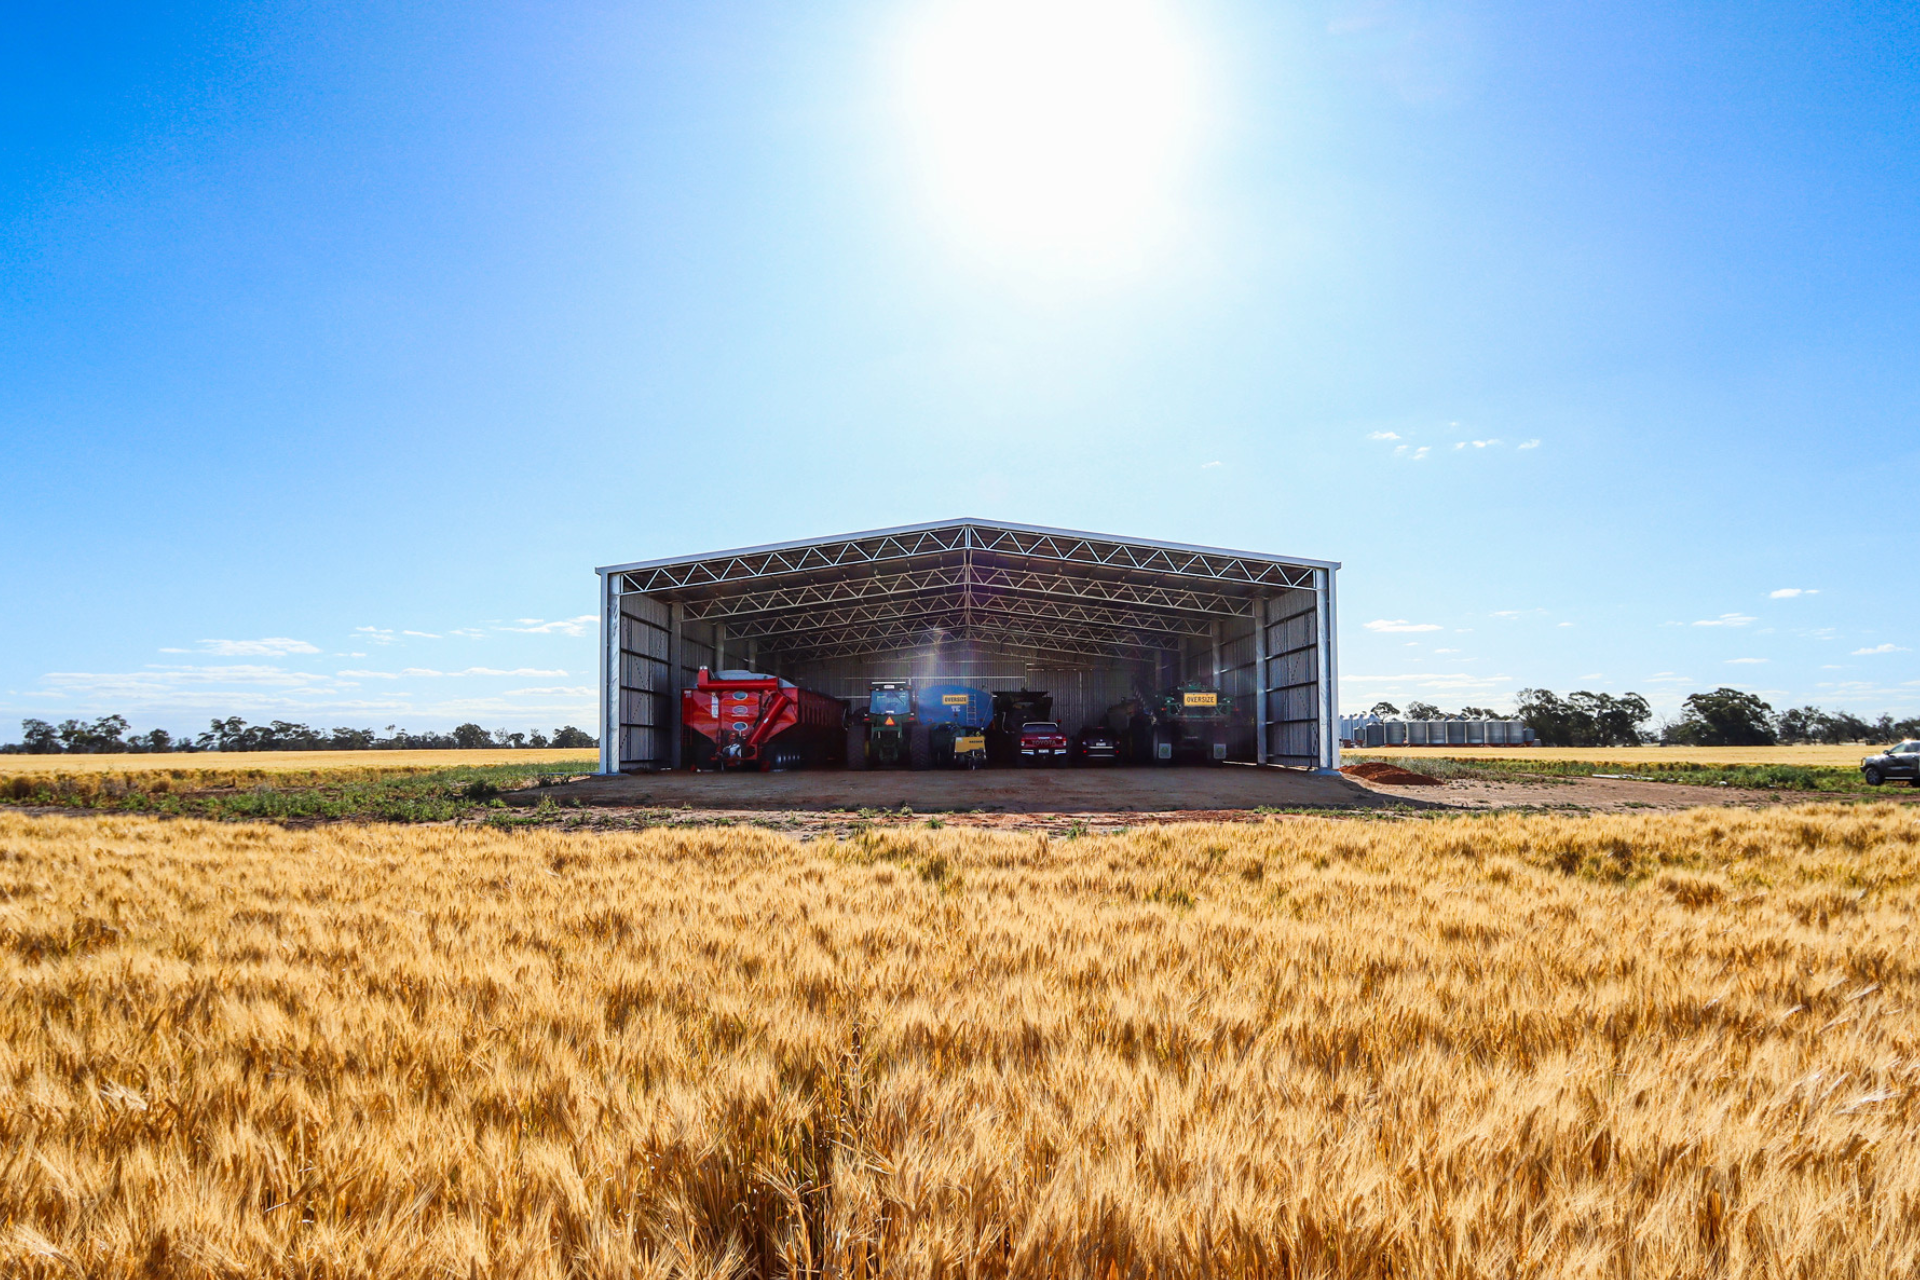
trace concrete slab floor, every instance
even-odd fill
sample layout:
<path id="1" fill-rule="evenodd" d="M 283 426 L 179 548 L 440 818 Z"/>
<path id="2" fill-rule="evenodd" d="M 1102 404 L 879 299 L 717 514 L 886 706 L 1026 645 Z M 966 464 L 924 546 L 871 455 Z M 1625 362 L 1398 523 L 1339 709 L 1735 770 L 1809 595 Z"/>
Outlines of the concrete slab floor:
<path id="1" fill-rule="evenodd" d="M 1293 769 L 1227 763 L 1221 766 L 994 769 L 914 772 L 902 770 L 806 770 L 778 773 L 693 773 L 685 771 L 599 777 L 512 792 L 504 798 L 515 807 L 530 807 L 550 798 L 555 804 L 597 807 L 807 811 L 909 808 L 916 813 L 981 811 L 1034 813 L 1125 812 L 1371 807 L 1410 804 L 1427 807 L 1410 797 L 1383 794 L 1340 775 L 1319 775 Z"/>

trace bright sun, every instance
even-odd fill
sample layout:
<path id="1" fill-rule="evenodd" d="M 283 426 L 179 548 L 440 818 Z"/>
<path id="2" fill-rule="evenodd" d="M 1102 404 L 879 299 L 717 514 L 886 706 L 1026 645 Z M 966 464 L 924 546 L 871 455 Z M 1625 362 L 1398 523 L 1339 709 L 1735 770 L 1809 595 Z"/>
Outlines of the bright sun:
<path id="1" fill-rule="evenodd" d="M 1165 230 L 1174 210 L 1181 169 L 1189 156 L 1197 113 L 1195 58 L 1184 32 L 1154 0 L 936 0 L 911 30 L 903 63 L 908 125 L 930 195 L 941 220 L 987 255 L 1032 257 L 1059 265 L 1103 268 L 1128 264 Z"/>

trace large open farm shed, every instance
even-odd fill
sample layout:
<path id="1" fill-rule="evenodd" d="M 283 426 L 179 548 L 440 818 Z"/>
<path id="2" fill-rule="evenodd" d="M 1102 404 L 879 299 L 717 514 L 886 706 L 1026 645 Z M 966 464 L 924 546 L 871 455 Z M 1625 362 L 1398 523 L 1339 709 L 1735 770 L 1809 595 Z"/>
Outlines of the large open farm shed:
<path id="1" fill-rule="evenodd" d="M 872 680 L 960 681 L 990 690 L 1044 689 L 1054 696 L 1054 717 L 1071 733 L 1138 691 L 1156 691 L 1188 679 L 1206 679 L 1236 701 L 1230 759 L 1309 768 L 1332 769 L 1338 765 L 1334 562 L 970 519 L 963 519 L 601 568 L 601 772 L 665 770 L 681 766 L 680 698 L 700 669 L 753 668 L 838 697 L 861 700 Z"/>

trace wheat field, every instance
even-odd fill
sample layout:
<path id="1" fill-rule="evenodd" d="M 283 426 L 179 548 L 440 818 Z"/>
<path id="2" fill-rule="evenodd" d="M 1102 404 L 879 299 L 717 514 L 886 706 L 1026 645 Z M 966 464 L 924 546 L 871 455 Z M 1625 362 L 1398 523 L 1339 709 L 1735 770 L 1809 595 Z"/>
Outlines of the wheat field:
<path id="1" fill-rule="evenodd" d="M 1649 746 L 1608 748 L 1413 746 L 1342 749 L 1342 759 L 1443 757 L 1467 761 L 1494 759 L 1562 761 L 1592 764 L 1617 764 L 1625 767 L 1684 764 L 1707 765 L 1801 765 L 1855 769 L 1863 758 L 1882 749 L 1874 746 L 1801 744 L 1797 745 L 1742 747 L 1687 747 Z"/>
<path id="2" fill-rule="evenodd" d="M 598 761 L 597 748 L 491 748 L 468 750 L 291 751 L 16 755 L 0 756 L 0 775 L 27 775 L 37 773 L 229 773 L 256 774 L 266 772 L 431 770 L 457 767 L 567 761 L 590 766 Z"/>
<path id="3" fill-rule="evenodd" d="M 1507 814 L 1422 821 L 1297 818 L 1055 840 L 921 827 L 806 843 L 747 829 L 608 833 L 336 824 L 301 830 L 145 818 L 0 817 L 0 1273 L 24 1277 L 1226 1276 L 1477 1277 L 1889 1276 L 1920 1272 L 1920 1020 L 1913 911 L 1920 902 L 1920 814 L 1900 806 L 1853 805 L 1586 817 Z"/>

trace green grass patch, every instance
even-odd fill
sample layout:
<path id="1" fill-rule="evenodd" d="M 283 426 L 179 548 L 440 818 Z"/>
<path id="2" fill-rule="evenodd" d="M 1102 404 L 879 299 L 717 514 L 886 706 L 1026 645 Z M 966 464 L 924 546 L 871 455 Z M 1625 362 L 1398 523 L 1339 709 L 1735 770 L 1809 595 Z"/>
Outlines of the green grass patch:
<path id="1" fill-rule="evenodd" d="M 1594 762 L 1498 758 L 1467 760 L 1454 757 L 1371 757 L 1429 776 L 1449 780 L 1515 781 L 1603 776 L 1702 786 L 1721 786 L 1762 790 L 1856 793 L 1871 791 L 1857 769 L 1789 764 L 1703 764 L 1680 761 L 1627 765 L 1617 762 Z"/>
<path id="2" fill-rule="evenodd" d="M 577 761 L 532 761 L 521 763 L 429 769 L 314 771 L 266 774 L 235 786 L 197 786 L 161 772 L 102 775 L 15 775 L 0 786 L 0 804 L 203 818 L 209 820 L 300 822 L 338 820 L 409 822 L 445 821 L 499 806 L 501 793 L 543 781 L 556 782 L 585 772 Z"/>

